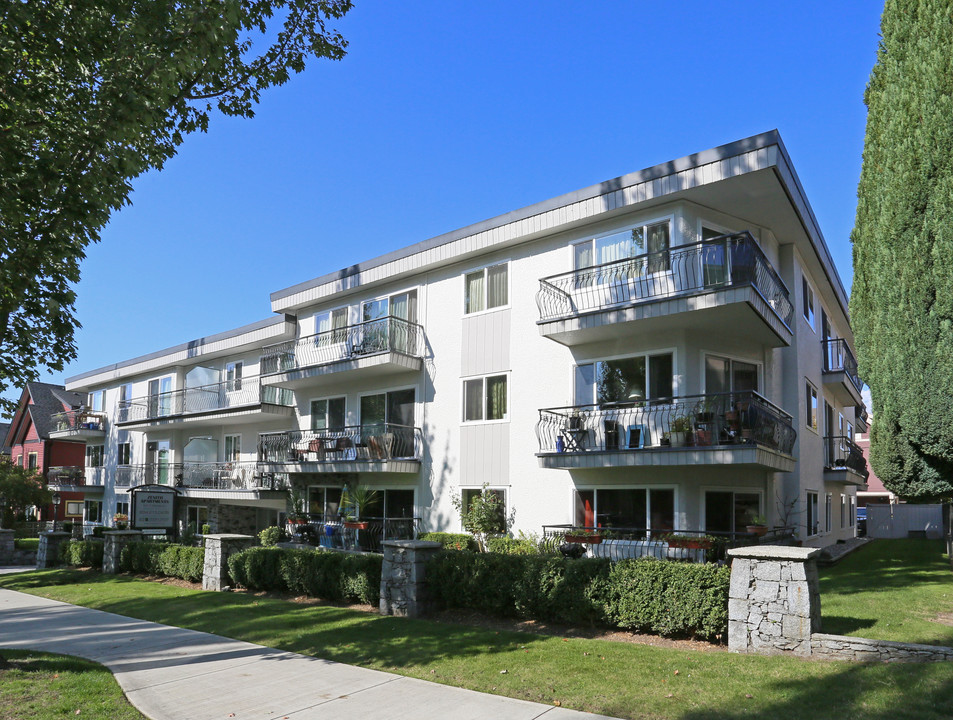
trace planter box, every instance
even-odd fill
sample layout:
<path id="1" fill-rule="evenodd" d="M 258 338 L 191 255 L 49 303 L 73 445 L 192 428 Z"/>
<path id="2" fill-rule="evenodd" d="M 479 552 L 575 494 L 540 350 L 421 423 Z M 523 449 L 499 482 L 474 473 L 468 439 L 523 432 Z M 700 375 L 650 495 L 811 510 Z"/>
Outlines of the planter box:
<path id="1" fill-rule="evenodd" d="M 701 549 L 709 549 L 713 546 L 711 540 L 699 539 L 676 539 L 667 541 L 670 548 Z"/>
<path id="2" fill-rule="evenodd" d="M 567 543 L 588 544 L 601 544 L 603 539 L 601 535 L 595 534 L 565 534 L 565 540 Z"/>
<path id="3" fill-rule="evenodd" d="M 342 524 L 347 528 L 352 529 L 366 530 L 369 524 L 368 522 L 346 521 Z"/>

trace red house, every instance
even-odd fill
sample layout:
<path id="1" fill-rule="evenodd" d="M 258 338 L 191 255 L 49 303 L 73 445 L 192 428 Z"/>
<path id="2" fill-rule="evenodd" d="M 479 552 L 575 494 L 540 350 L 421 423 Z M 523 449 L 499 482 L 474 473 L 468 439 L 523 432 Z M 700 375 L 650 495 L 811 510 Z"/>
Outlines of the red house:
<path id="1" fill-rule="evenodd" d="M 96 506 L 96 489 L 99 495 L 98 505 L 101 509 L 102 484 L 85 487 L 89 460 L 86 443 L 99 441 L 100 448 L 105 438 L 105 416 L 86 408 L 86 394 L 67 391 L 61 386 L 33 381 L 24 388 L 2 445 L 10 446 L 10 459 L 16 465 L 36 470 L 47 482 L 50 489 L 60 493 L 62 500 L 56 520 L 82 522 L 87 515 L 92 522 L 101 522 L 101 512 Z M 53 505 L 40 509 L 40 520 L 53 520 Z M 91 500 L 93 507 L 84 507 L 84 500 Z"/>

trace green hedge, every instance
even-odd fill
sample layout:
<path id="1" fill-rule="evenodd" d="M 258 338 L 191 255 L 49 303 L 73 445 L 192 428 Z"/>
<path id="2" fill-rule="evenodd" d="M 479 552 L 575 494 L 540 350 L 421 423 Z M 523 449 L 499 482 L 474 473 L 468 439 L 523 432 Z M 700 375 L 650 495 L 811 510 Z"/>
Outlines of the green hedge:
<path id="1" fill-rule="evenodd" d="M 60 556 L 61 562 L 68 565 L 101 568 L 103 564 L 104 542 L 91 540 L 66 540 L 60 546 Z"/>
<path id="2" fill-rule="evenodd" d="M 477 552 L 479 548 L 475 538 L 471 534 L 463 533 L 429 532 L 418 536 L 418 539 L 423 541 L 438 542 L 447 550 L 466 550 Z"/>
<path id="3" fill-rule="evenodd" d="M 38 550 L 39 542 L 39 538 L 16 538 L 14 541 L 15 548 L 19 550 L 34 551 L 34 552 Z"/>
<path id="4" fill-rule="evenodd" d="M 539 554 L 538 542 L 528 538 L 513 538 L 504 536 L 502 537 L 490 537 L 487 541 L 487 549 L 489 552 L 505 554 L 530 555 Z"/>
<path id="5" fill-rule="evenodd" d="M 120 570 L 137 574 L 159 575 L 178 578 L 193 582 L 201 582 L 204 565 L 204 548 L 157 542 L 135 542 L 129 544 L 122 549 L 120 556 Z"/>
<path id="6" fill-rule="evenodd" d="M 493 615 L 525 618 L 571 625 L 609 625 L 667 636 L 715 638 L 726 633 L 729 568 L 669 562 L 652 559 L 626 560 L 613 564 L 604 559 L 574 559 L 548 555 L 510 555 L 442 551 L 428 561 L 427 574 L 430 590 L 435 601 L 445 607 L 466 608 Z"/>
<path id="7" fill-rule="evenodd" d="M 228 561 L 229 574 L 236 584 L 252 590 L 290 592 L 341 602 L 356 602 L 379 605 L 382 559 L 381 555 L 348 554 L 317 549 L 311 550 L 285 548 L 253 547 L 232 555 Z"/>

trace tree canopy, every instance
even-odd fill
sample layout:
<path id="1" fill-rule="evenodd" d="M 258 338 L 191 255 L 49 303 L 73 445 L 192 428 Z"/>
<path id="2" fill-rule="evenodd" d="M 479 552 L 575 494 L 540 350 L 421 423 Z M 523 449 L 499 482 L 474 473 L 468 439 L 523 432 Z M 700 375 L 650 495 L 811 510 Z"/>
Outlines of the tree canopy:
<path id="1" fill-rule="evenodd" d="M 350 0 L 98 0 L 77 4 L 62 0 L 11 0 L 0 7 L 0 211 L 0 391 L 38 379 L 40 367 L 59 371 L 76 356 L 74 290 L 86 246 L 97 241 L 112 212 L 128 202 L 132 180 L 149 169 L 161 169 L 189 133 L 207 130 L 213 110 L 232 116 L 251 117 L 263 91 L 302 71 L 310 57 L 341 59 L 348 43 L 325 22 L 342 17 L 351 7 Z M 12 409 L 9 402 L 0 400 L 0 408 Z"/>
<path id="2" fill-rule="evenodd" d="M 851 305 L 861 373 L 872 390 L 871 465 L 886 487 L 904 498 L 923 501 L 953 496 L 953 215 L 953 45 L 953 6 L 946 0 L 887 0 L 882 18 L 879 54 L 865 94 L 868 117 L 855 227 L 853 231 L 854 276 Z"/>
<path id="3" fill-rule="evenodd" d="M 33 471 L 15 465 L 7 460 L 0 460 L 0 497 L 3 501 L 0 505 L 0 515 L 4 527 L 9 527 L 13 519 L 26 511 L 31 506 L 43 507 L 50 502 L 51 493 L 44 488 L 41 477 Z"/>

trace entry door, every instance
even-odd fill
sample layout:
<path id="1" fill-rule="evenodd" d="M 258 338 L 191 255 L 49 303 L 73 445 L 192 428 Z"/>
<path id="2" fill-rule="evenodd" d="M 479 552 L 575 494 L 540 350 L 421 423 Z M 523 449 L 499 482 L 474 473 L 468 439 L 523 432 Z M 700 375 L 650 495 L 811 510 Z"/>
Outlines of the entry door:
<path id="1" fill-rule="evenodd" d="M 172 399 L 171 394 L 172 379 L 170 375 L 165 377 L 153 379 L 149 381 L 149 417 L 159 417 L 171 414 L 172 407 L 171 404 Z"/>
<path id="2" fill-rule="evenodd" d="M 160 440 L 147 443 L 147 451 L 148 465 L 147 482 L 162 484 L 169 484 L 170 458 L 170 441 L 166 440 Z"/>

